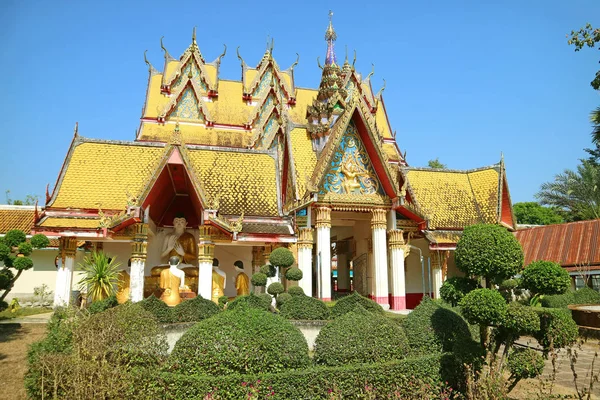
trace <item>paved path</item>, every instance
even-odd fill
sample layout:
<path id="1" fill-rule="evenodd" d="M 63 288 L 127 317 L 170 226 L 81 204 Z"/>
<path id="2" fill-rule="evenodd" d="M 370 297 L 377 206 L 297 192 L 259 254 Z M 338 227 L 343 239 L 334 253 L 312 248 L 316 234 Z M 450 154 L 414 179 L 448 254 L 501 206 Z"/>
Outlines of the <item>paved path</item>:
<path id="1" fill-rule="evenodd" d="M 10 319 L 0 320 L 0 324 L 22 324 L 33 323 L 38 324 L 43 323 L 47 323 L 51 317 L 53 313 L 51 310 L 50 312 L 41 314 L 32 315 L 16 318 Z"/>

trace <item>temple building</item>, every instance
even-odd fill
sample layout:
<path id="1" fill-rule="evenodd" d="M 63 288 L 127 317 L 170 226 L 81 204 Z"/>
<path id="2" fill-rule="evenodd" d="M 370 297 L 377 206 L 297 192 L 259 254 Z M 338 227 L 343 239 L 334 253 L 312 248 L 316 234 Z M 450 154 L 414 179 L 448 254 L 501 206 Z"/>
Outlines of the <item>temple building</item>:
<path id="1" fill-rule="evenodd" d="M 399 148 L 400 139 L 389 124 L 382 90 L 373 91 L 370 74 L 363 76 L 347 58 L 339 63 L 334 48 L 336 33 L 330 20 L 326 33 L 325 57 L 316 89 L 296 87 L 293 75 L 297 62 L 283 70 L 274 59 L 272 42 L 255 67 L 248 65 L 238 49 L 236 54 L 241 64 L 241 81 L 221 79 L 219 71 L 227 49 L 212 62 L 206 60 L 193 33 L 191 44 L 178 59 L 171 56 L 161 41 L 165 61 L 161 72 L 148 62 L 148 85 L 139 127 L 134 141 L 99 140 L 82 137 L 77 127 L 53 191 L 47 191 L 45 207 L 31 211 L 33 222 L 30 233 L 42 233 L 56 240 L 58 251 L 54 304 L 69 304 L 77 279 L 72 278 L 78 262 L 87 251 L 99 248 L 119 260 L 130 282 L 128 296 L 135 302 L 159 290 L 159 276 L 171 254 L 181 254 L 186 283 L 193 293 L 210 299 L 213 264 L 217 263 L 226 276 L 225 296 L 235 296 L 236 260 L 249 277 L 268 260 L 270 252 L 283 245 L 293 251 L 304 278 L 298 282 L 306 294 L 328 300 L 352 290 L 372 298 L 386 308 L 401 310 L 414 307 L 426 292 L 436 298 L 444 278 L 458 274 L 452 253 L 464 227 L 476 223 L 492 223 L 516 230 L 503 160 L 491 166 L 464 171 L 409 167 Z M 174 229 L 176 220 L 184 226 L 187 243 Z M 26 280 L 36 271 L 26 271 L 20 279 Z"/>

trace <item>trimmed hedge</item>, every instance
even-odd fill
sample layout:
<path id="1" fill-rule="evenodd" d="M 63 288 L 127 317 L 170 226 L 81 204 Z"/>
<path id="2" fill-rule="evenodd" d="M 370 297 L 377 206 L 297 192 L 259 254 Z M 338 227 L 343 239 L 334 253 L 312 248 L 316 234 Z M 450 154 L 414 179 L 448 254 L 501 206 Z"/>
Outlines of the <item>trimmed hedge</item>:
<path id="1" fill-rule="evenodd" d="M 572 344 L 577 340 L 578 334 L 578 328 L 574 320 L 572 319 L 569 311 L 562 309 L 542 309 L 536 310 L 540 317 L 540 330 L 534 336 L 543 347 L 545 351 L 549 350 L 551 346 L 555 349 L 563 348 Z"/>
<path id="2" fill-rule="evenodd" d="M 276 301 L 277 306 L 280 307 L 286 302 L 292 298 L 292 297 L 290 294 L 286 293 L 281 293 L 281 294 L 277 296 Z"/>
<path id="3" fill-rule="evenodd" d="M 235 373 L 256 373 L 281 372 L 289 369 L 304 368 L 310 364 L 306 340 L 300 330 L 282 317 L 245 306 L 233 311 L 221 313 L 208 320 L 201 321 L 186 332 L 175 345 L 170 358 L 171 370 L 185 374 L 204 374 L 217 376 Z"/>
<path id="4" fill-rule="evenodd" d="M 331 317 L 336 318 L 345 314 L 351 311 L 359 304 L 368 311 L 383 314 L 384 312 L 383 308 L 379 304 L 374 301 L 362 296 L 357 292 L 355 292 L 350 295 L 342 298 L 338 300 L 331 310 Z"/>
<path id="5" fill-rule="evenodd" d="M 250 383 L 258 390 L 257 398 L 288 399 L 332 399 L 332 390 L 337 390 L 343 399 L 365 398 L 365 386 L 373 387 L 379 398 L 386 398 L 397 393 L 398 398 L 439 398 L 439 384 L 446 379 L 440 371 L 446 359 L 451 355 L 438 355 L 381 363 L 372 363 L 352 366 L 332 367 L 314 367 L 274 374 L 246 375 L 235 374 L 217 377 L 168 373 L 163 373 L 153 370 L 136 369 L 132 377 L 132 390 L 124 397 L 132 399 L 158 398 L 168 400 L 193 398 L 201 399 L 210 393 L 223 400 L 235 400 L 248 398 Z M 422 388 L 421 397 L 415 397 L 415 393 L 420 386 L 419 382 L 430 386 Z"/>
<path id="6" fill-rule="evenodd" d="M 383 315 L 366 311 L 363 307 L 357 304 L 355 309 L 337 318 L 322 328 L 315 341 L 314 356 L 314 362 L 321 365 L 338 366 L 349 364 L 372 362 L 383 362 L 405 358 L 409 351 L 406 335 L 401 327 Z"/>
<path id="7" fill-rule="evenodd" d="M 268 311 L 270 307 L 272 299 L 270 295 L 266 294 L 255 295 L 253 292 L 248 295 L 240 296 L 236 297 L 233 301 L 227 304 L 227 310 L 234 310 L 245 305 L 252 308 Z M 268 299 L 265 297 L 268 296 Z"/>
<path id="8" fill-rule="evenodd" d="M 473 324 L 486 325 L 498 325 L 504 322 L 507 310 L 507 305 L 503 296 L 497 291 L 491 289 L 481 288 L 470 292 L 464 296 L 460 303 L 462 314 L 466 320 Z"/>
<path id="9" fill-rule="evenodd" d="M 118 302 L 116 298 L 116 295 L 114 295 L 106 298 L 106 299 L 95 301 L 91 303 L 88 309 L 88 310 L 91 314 L 95 314 L 117 306 L 118 306 Z"/>
<path id="10" fill-rule="evenodd" d="M 285 289 L 282 283 L 278 282 L 274 282 L 269 285 L 267 289 L 267 293 L 271 295 L 276 296 L 284 292 L 286 290 Z"/>
<path id="11" fill-rule="evenodd" d="M 221 308 L 212 301 L 202 298 L 200 295 L 192 299 L 184 301 L 176 306 L 172 310 L 172 322 L 195 322 L 203 320 L 219 313 Z"/>
<path id="12" fill-rule="evenodd" d="M 585 287 L 578 290 L 573 293 L 574 301 L 575 302 L 570 304 L 600 304 L 600 293 L 595 290 L 588 287 Z"/>
<path id="13" fill-rule="evenodd" d="M 258 273 L 253 274 L 251 278 L 251 283 L 256 287 L 263 287 L 266 285 L 267 281 L 267 275 L 261 272 L 256 272 Z"/>
<path id="14" fill-rule="evenodd" d="M 301 320 L 327 320 L 330 316 L 330 311 L 323 301 L 315 298 L 303 295 L 292 295 L 291 298 L 283 303 L 280 309 L 280 315 L 286 319 Z M 280 298 L 283 294 L 279 296 Z"/>
<path id="15" fill-rule="evenodd" d="M 532 294 L 555 295 L 564 293 L 569 289 L 571 282 L 568 272 L 557 263 L 548 261 L 534 261 L 525 267 L 522 273 L 521 286 L 529 290 Z"/>
<path id="16" fill-rule="evenodd" d="M 544 366 L 544 360 L 541 354 L 532 349 L 526 348 L 516 348 L 509 354 L 507 365 L 513 379 L 517 379 L 517 380 L 537 377 L 543 372 Z"/>
<path id="17" fill-rule="evenodd" d="M 300 295 L 305 295 L 304 290 L 299 286 L 295 286 L 288 288 L 288 293 L 293 296 Z"/>
<path id="18" fill-rule="evenodd" d="M 139 304 L 147 311 L 154 315 L 159 322 L 164 323 L 169 323 L 173 322 L 173 314 L 172 309 L 159 299 L 152 294 L 148 297 L 142 300 Z"/>
<path id="19" fill-rule="evenodd" d="M 451 277 L 444 282 L 440 288 L 440 295 L 443 300 L 453 306 L 457 306 L 458 304 L 467 293 L 480 287 L 479 283 L 475 280 L 467 277 Z"/>

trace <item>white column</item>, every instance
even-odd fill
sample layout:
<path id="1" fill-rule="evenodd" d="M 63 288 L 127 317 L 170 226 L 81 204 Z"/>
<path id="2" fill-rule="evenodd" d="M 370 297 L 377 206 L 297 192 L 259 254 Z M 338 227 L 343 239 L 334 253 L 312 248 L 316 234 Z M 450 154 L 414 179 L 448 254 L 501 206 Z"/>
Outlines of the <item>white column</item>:
<path id="1" fill-rule="evenodd" d="M 442 273 L 442 269 L 440 268 L 434 268 L 432 271 L 432 286 L 433 294 L 435 299 L 440 299 L 440 289 L 443 282 Z"/>
<path id="2" fill-rule="evenodd" d="M 328 207 L 321 206 L 316 208 L 316 213 L 317 213 L 315 226 L 317 230 L 317 257 L 320 263 L 320 281 L 318 286 L 320 289 L 320 296 L 323 301 L 331 301 L 331 245 L 330 240 L 331 218 L 331 209 Z"/>
<path id="3" fill-rule="evenodd" d="M 138 302 L 143 300 L 144 292 L 144 285 L 145 267 L 147 251 L 148 228 L 147 224 L 140 223 L 135 225 L 134 238 L 132 244 L 132 251 L 130 277 L 130 298 L 133 303 Z"/>
<path id="4" fill-rule="evenodd" d="M 199 261 L 198 282 L 198 295 L 205 299 L 210 300 L 212 299 L 212 277 L 214 250 L 215 245 L 212 241 L 212 231 L 210 226 L 202 225 L 199 228 L 198 263 Z"/>
<path id="5" fill-rule="evenodd" d="M 391 303 L 390 305 L 392 310 L 405 310 L 406 308 L 405 270 L 405 258 L 408 256 L 410 248 L 405 245 L 403 239 L 402 230 L 392 229 L 388 231 L 391 260 L 390 259 L 392 272 L 391 281 Z"/>
<path id="6" fill-rule="evenodd" d="M 75 256 L 77 244 L 76 238 L 70 237 L 60 237 L 59 254 L 59 264 L 57 272 L 54 302 L 54 307 L 65 307 L 70 304 L 73 272 L 75 264 Z"/>
<path id="7" fill-rule="evenodd" d="M 299 227 L 298 250 L 298 266 L 304 275 L 298 283 L 306 295 L 312 297 L 312 259 L 313 237 L 312 228 L 308 227 Z"/>
<path id="8" fill-rule="evenodd" d="M 440 295 L 440 289 L 444 281 L 444 277 L 446 273 L 447 263 L 449 256 L 449 251 L 445 250 L 433 250 L 430 252 L 431 260 L 431 269 L 432 281 L 432 290 L 434 298 L 437 299 L 441 298 Z"/>
<path id="9" fill-rule="evenodd" d="M 388 275 L 387 272 L 387 255 L 386 232 L 387 221 L 386 220 L 386 211 L 382 209 L 374 209 L 372 212 L 372 218 L 371 223 L 373 248 L 374 270 L 374 300 L 378 303 L 385 309 L 389 309 Z"/>

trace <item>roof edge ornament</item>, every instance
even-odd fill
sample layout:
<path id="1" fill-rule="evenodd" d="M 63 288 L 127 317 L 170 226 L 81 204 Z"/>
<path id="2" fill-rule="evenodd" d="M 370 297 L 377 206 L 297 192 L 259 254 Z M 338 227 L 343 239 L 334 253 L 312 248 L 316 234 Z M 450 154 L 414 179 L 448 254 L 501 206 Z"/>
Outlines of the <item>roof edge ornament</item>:
<path id="1" fill-rule="evenodd" d="M 146 56 L 148 50 L 145 50 L 144 53 L 144 60 L 147 65 L 148 65 L 148 69 L 151 76 L 157 75 L 158 73 L 158 72 L 149 61 L 147 58 L 147 54 Z"/>
<path id="2" fill-rule="evenodd" d="M 286 71 L 293 71 L 294 68 L 298 65 L 300 57 L 298 52 L 297 54 L 296 52 L 297 58 L 294 62 Z"/>
<path id="3" fill-rule="evenodd" d="M 166 62 L 175 61 L 176 61 L 176 59 L 170 55 L 168 51 L 164 45 L 163 42 L 164 35 L 160 39 L 161 49 L 162 49 L 164 53 L 164 57 L 166 61 Z"/>
<path id="4" fill-rule="evenodd" d="M 78 131 L 78 122 L 76 122 L 74 128 L 74 138 L 77 138 L 79 136 Z"/>
<path id="5" fill-rule="evenodd" d="M 240 54 L 239 50 L 241 46 L 238 46 L 236 49 L 237 57 L 240 61 L 242 66 L 242 68 L 246 68 L 247 65 Z"/>
<path id="6" fill-rule="evenodd" d="M 226 55 L 227 49 L 227 48 L 226 44 L 223 44 L 224 48 L 223 52 L 217 57 L 213 63 L 216 64 L 220 64 L 222 58 Z"/>
<path id="7" fill-rule="evenodd" d="M 372 69 L 371 71 L 367 76 L 364 81 L 367 82 L 368 82 L 373 75 L 374 75 L 375 67 L 374 63 L 372 63 Z"/>

